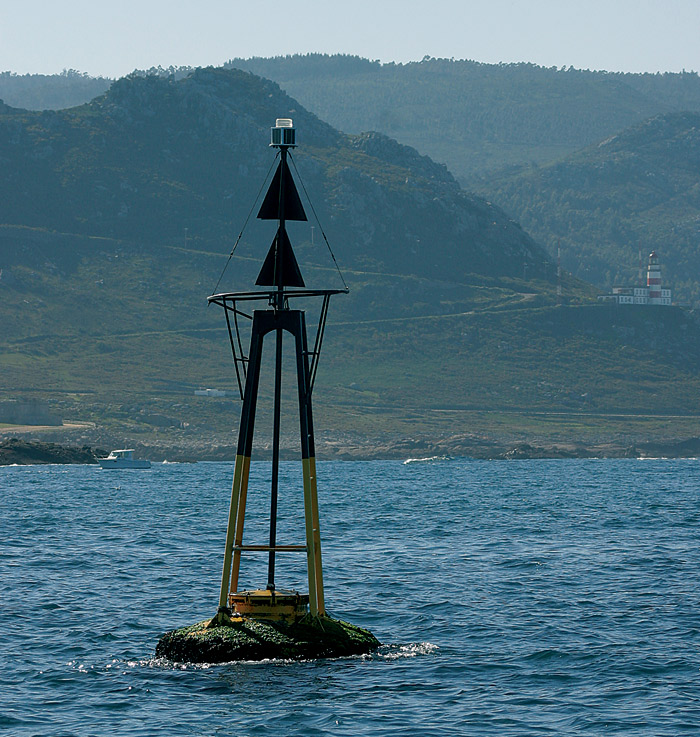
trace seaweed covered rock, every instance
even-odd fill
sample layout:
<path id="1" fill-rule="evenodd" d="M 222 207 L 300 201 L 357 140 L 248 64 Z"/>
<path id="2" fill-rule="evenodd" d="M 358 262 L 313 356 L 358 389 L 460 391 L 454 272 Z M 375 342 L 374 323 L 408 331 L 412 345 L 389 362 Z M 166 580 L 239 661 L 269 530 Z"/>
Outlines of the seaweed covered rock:
<path id="1" fill-rule="evenodd" d="M 27 440 L 20 438 L 13 437 L 0 440 L 0 465 L 18 464 L 22 465 L 39 464 L 97 464 L 98 458 L 107 456 L 107 451 L 92 448 L 85 445 L 79 448 L 74 446 L 65 446 L 50 442 Z"/>
<path id="2" fill-rule="evenodd" d="M 369 631 L 345 622 L 327 617 L 313 617 L 309 615 L 293 623 L 259 620 L 242 617 L 232 618 L 229 624 L 213 626 L 209 620 L 165 633 L 156 646 L 156 656 L 182 662 L 209 663 L 219 663 L 240 660 L 287 659 L 309 659 L 355 655 L 371 652 L 381 644 Z"/>

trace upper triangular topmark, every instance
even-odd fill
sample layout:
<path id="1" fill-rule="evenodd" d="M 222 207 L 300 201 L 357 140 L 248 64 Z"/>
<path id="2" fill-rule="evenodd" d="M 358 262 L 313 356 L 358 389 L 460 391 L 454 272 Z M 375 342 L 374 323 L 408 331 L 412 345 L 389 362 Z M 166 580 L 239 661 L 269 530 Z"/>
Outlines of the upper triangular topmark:
<path id="1" fill-rule="evenodd" d="M 263 219 L 279 220 L 283 217 L 287 220 L 306 221 L 307 217 L 290 171 L 288 167 L 281 161 L 274 175 L 257 217 Z M 284 192 L 284 202 L 280 201 L 282 192 Z"/>

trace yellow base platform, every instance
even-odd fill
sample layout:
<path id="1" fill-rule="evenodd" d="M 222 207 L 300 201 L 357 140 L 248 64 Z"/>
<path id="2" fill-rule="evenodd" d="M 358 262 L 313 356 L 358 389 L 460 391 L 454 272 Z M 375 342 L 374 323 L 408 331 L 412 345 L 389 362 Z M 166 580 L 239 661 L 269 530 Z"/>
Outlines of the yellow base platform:
<path id="1" fill-rule="evenodd" d="M 308 612 L 309 596 L 292 590 L 251 590 L 233 593 L 228 595 L 228 604 L 234 615 L 246 617 L 254 619 L 292 623 L 304 617 Z"/>

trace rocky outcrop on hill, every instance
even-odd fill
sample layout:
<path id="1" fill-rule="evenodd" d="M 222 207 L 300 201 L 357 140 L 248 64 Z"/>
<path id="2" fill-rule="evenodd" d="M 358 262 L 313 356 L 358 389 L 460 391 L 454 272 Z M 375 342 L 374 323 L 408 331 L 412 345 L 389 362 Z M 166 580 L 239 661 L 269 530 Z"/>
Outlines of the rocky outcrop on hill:
<path id="1" fill-rule="evenodd" d="M 50 442 L 34 441 L 15 438 L 0 441 L 0 465 L 66 464 L 92 464 L 97 463 L 97 459 L 107 457 L 107 451 L 88 446 L 76 447 L 66 446 Z"/>
<path id="2" fill-rule="evenodd" d="M 106 94 L 86 105 L 68 110 L 35 112 L 0 107 L 0 222 L 83 235 L 128 239 L 135 242 L 157 244 L 180 240 L 187 230 L 190 243 L 215 242 L 223 255 L 228 249 L 233 231 L 243 223 L 273 159 L 268 147 L 269 129 L 278 117 L 292 117 L 298 130 L 295 162 L 341 263 L 346 266 L 465 282 L 471 275 L 522 276 L 525 266 L 530 277 L 554 277 L 550 258 L 522 229 L 493 204 L 464 192 L 445 167 L 384 136 L 370 133 L 355 137 L 342 134 L 303 108 L 273 83 L 240 70 L 198 69 L 188 77 L 132 76 L 116 81 Z M 268 233 L 257 235 L 250 231 L 238 254 L 262 256 L 269 246 Z M 305 260 L 329 266 L 325 249 L 310 249 L 308 232 L 294 240 Z"/>

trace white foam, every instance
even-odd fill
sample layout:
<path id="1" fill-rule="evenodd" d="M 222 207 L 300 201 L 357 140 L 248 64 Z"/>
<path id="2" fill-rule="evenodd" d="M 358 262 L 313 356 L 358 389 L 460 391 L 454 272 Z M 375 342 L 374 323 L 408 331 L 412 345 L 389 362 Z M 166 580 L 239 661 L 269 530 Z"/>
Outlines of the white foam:
<path id="1" fill-rule="evenodd" d="M 403 658 L 411 658 L 426 655 L 430 655 L 439 649 L 438 645 L 428 642 L 423 642 L 419 643 L 411 643 L 400 645 L 390 645 L 381 647 L 376 653 L 381 659 L 388 660 L 395 660 Z"/>

